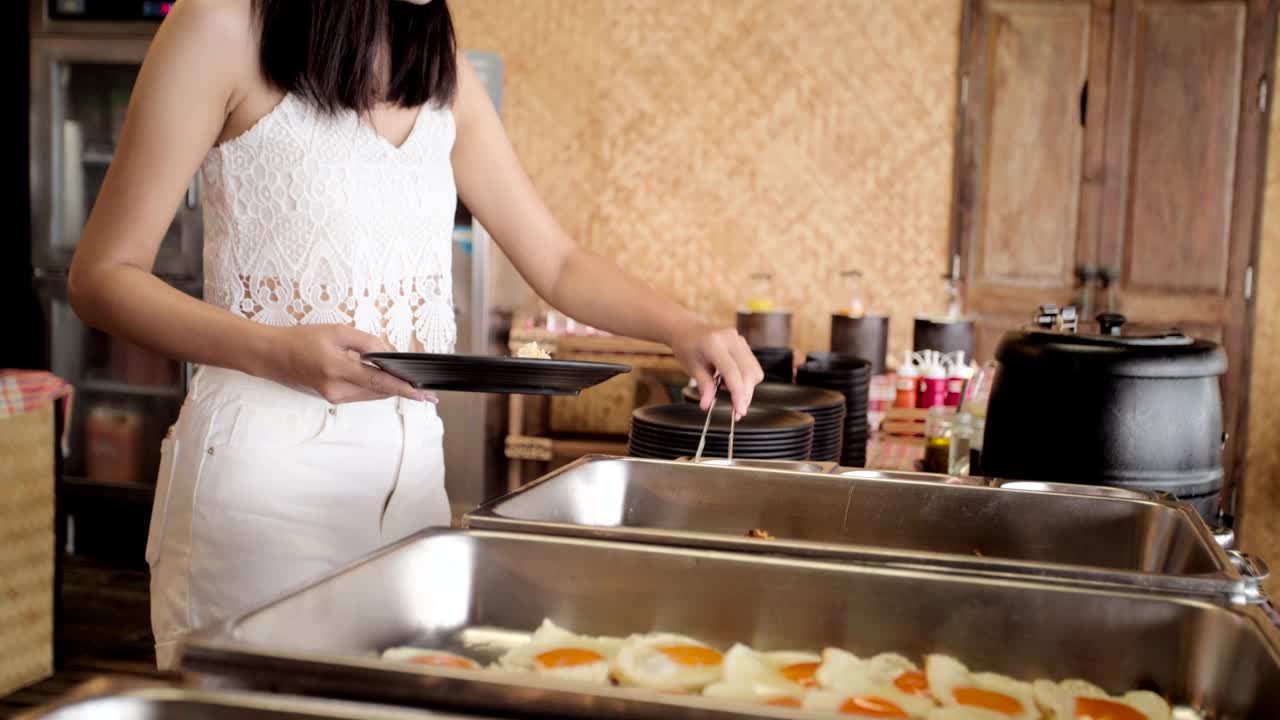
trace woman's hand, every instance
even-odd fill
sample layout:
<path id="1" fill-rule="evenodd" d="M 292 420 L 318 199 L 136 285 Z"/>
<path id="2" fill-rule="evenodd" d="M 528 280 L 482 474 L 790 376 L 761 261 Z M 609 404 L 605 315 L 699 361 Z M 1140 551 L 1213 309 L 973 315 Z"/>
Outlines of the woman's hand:
<path id="1" fill-rule="evenodd" d="M 755 387 L 764 379 L 764 373 L 745 340 L 736 330 L 716 327 L 700 323 L 691 323 L 675 333 L 671 345 L 676 358 L 690 375 L 695 378 L 701 393 L 701 408 L 708 410 L 715 392 L 714 375 L 718 374 L 731 395 L 735 417 L 739 419 L 747 413 Z"/>
<path id="2" fill-rule="evenodd" d="M 309 388 L 332 404 L 381 399 L 392 396 L 399 396 L 414 400 L 436 402 L 436 396 L 428 392 L 417 390 L 407 383 L 362 361 L 360 355 L 366 352 L 394 351 L 389 345 L 377 337 L 344 325 L 328 325 L 315 324 L 274 328 L 264 373 L 271 379 L 284 384 Z"/>

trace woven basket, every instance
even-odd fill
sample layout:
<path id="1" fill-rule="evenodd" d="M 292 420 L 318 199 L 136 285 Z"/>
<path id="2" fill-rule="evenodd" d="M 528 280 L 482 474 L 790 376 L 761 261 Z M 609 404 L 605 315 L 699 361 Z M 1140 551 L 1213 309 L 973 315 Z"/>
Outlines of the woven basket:
<path id="1" fill-rule="evenodd" d="M 49 676 L 53 673 L 53 616 L 55 553 L 54 406 L 52 402 L 38 409 L 0 418 L 0 594 L 0 697 Z"/>

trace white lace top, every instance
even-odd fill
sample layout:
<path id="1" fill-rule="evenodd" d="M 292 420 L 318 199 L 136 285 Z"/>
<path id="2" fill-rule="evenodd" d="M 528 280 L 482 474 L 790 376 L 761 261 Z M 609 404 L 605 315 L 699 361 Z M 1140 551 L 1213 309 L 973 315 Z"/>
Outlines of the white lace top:
<path id="1" fill-rule="evenodd" d="M 351 112 L 328 116 L 294 95 L 286 95 L 280 104 L 245 133 L 214 148 L 203 163 L 204 199 L 204 299 L 249 319 L 266 324 L 342 323 L 378 335 L 401 351 L 452 352 L 456 336 L 451 277 L 451 253 L 456 191 L 450 156 L 456 133 L 451 109 L 422 108 L 405 142 L 398 149 Z"/>

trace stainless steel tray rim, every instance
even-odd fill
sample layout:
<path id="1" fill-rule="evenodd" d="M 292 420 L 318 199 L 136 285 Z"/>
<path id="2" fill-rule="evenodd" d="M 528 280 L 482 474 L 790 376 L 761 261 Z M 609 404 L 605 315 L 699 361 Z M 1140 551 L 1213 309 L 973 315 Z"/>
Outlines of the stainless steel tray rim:
<path id="1" fill-rule="evenodd" d="M 1256 605 L 1229 609 L 1215 603 L 1180 597 L 1153 597 L 1119 588 L 1066 587 L 1023 577 L 1000 579 L 953 576 L 928 567 L 916 569 L 834 563 L 792 558 L 779 558 L 703 549 L 666 548 L 630 543 L 476 530 L 427 529 L 340 569 L 281 599 L 218 626 L 194 633 L 184 644 L 181 667 L 198 672 L 233 671 L 268 674 L 268 681 L 289 669 L 319 671 L 300 680 L 308 697 L 343 691 L 323 685 L 325 678 L 339 678 L 350 688 L 367 679 L 398 677 L 408 680 L 477 683 L 478 674 L 441 668 L 396 667 L 368 655 L 285 651 L 226 637 L 227 629 L 260 612 L 269 612 L 271 606 L 399 550 L 401 546 L 436 537 L 463 537 L 482 545 L 487 539 L 523 548 L 532 545 L 590 547 L 593 551 L 617 550 L 631 556 L 674 556 L 706 561 L 707 565 L 743 565 L 743 572 L 771 568 L 792 573 L 805 569 L 832 576 L 924 578 L 945 594 L 947 584 L 1021 588 L 1033 593 L 1082 598 L 1109 598 L 1151 602 L 1229 616 L 1240 626 L 1257 631 L 1261 648 L 1274 664 L 1280 665 L 1280 633 Z M 544 694 L 537 697 L 552 707 L 561 694 L 597 696 L 686 712 L 692 709 L 707 710 L 702 717 L 721 719 L 762 717 L 777 718 L 808 717 L 797 712 L 748 704 L 737 710 L 720 700 L 693 696 L 662 696 L 651 691 L 581 685 L 496 673 L 484 685 L 507 688 L 516 680 L 521 687 Z M 444 710 L 481 708 L 480 702 L 471 699 L 456 704 L 442 699 L 438 691 L 449 687 L 411 684 L 390 690 L 383 686 L 379 703 L 395 702 L 431 706 L 432 697 L 412 694 L 397 700 L 388 693 L 430 689 Z M 259 658 L 288 660 L 292 666 L 252 665 Z M 598 717 L 578 706 L 573 713 L 576 717 Z M 760 650 L 776 649 L 762 644 Z"/>
<path id="2" fill-rule="evenodd" d="M 68 712 L 82 716 L 81 711 L 95 709 L 98 704 L 119 701 L 188 706 L 196 705 L 203 709 L 216 708 L 236 712 L 237 716 L 245 712 L 294 717 L 313 717 L 317 720 L 495 720 L 484 716 L 448 714 L 439 711 L 360 701 L 236 690 L 216 690 L 184 686 L 156 686 L 149 681 L 143 682 L 103 676 L 82 683 L 61 699 L 33 711 L 32 718 L 57 718 Z"/>
<path id="3" fill-rule="evenodd" d="M 662 530 L 660 534 L 649 530 L 616 526 L 607 528 L 509 519 L 487 510 L 468 513 L 462 525 L 469 529 L 547 537 L 570 537 L 606 542 L 620 541 L 633 544 L 658 546 L 679 551 L 700 548 L 796 562 L 803 558 L 811 562 L 885 567 L 998 579 L 1032 578 L 1043 583 L 1061 584 L 1068 587 L 1098 587 L 1177 597 L 1215 599 L 1232 604 L 1256 603 L 1266 599 L 1259 582 L 1243 579 L 1225 581 L 1213 574 L 1195 574 L 1172 577 L 1154 573 L 1133 573 L 1104 570 L 1082 565 L 1041 565 L 1003 558 L 977 558 L 966 560 L 950 554 L 932 551 L 906 551 L 853 544 L 829 547 L 806 541 L 770 540 L 751 540 L 680 530 Z M 1144 583 L 1134 583 L 1135 577 L 1146 579 Z"/>
<path id="4" fill-rule="evenodd" d="M 264 649 L 254 646 L 253 654 L 256 661 L 287 661 L 290 668 L 328 669 L 333 667 L 332 663 L 340 663 L 343 671 L 360 670 L 375 671 L 379 677 L 432 683 L 458 681 L 489 688 L 495 691 L 516 688 L 529 691 L 573 695 L 586 693 L 603 698 L 662 706 L 674 709 L 702 708 L 722 713 L 731 713 L 725 717 L 755 718 L 764 717 L 781 719 L 813 716 L 808 713 L 747 703 L 741 706 L 729 699 L 707 697 L 695 694 L 667 695 L 650 689 L 611 685 L 596 685 L 487 667 L 477 671 L 466 671 L 432 667 L 400 667 L 395 663 L 370 657 L 334 654 L 292 653 L 276 649 Z M 212 638 L 191 639 L 190 646 L 199 653 L 235 653 L 243 649 L 243 644 Z M 408 718 L 422 718 L 425 711 L 433 714 L 429 717 L 456 718 L 455 714 L 437 715 L 444 712 L 455 713 L 453 709 L 439 710 L 398 708 Z M 742 712 L 733 712 L 735 706 Z"/>
<path id="5" fill-rule="evenodd" d="M 539 534 L 656 544 L 668 547 L 700 547 L 741 552 L 811 557 L 842 561 L 918 564 L 924 562 L 973 574 L 986 568 L 993 576 L 1021 570 L 1028 576 L 1077 584 L 1101 583 L 1135 587 L 1145 592 L 1211 597 L 1233 604 L 1262 602 L 1266 599 L 1261 578 L 1248 574 L 1241 568 L 1253 566 L 1253 558 L 1233 550 L 1243 557 L 1237 560 L 1218 544 L 1201 517 L 1185 504 L 1163 499 L 1139 499 L 1088 495 L 1089 503 L 1162 507 L 1176 512 L 1188 521 L 1197 538 L 1214 560 L 1217 573 L 1173 576 L 1157 573 L 1115 570 L 1068 563 L 1037 563 L 998 557 L 971 557 L 928 550 L 899 550 L 868 545 L 827 543 L 778 539 L 763 541 L 704 532 L 615 525 L 586 525 L 518 519 L 500 514 L 497 508 L 517 497 L 536 490 L 579 467 L 593 462 L 614 461 L 652 465 L 698 467 L 697 473 L 760 472 L 758 468 L 707 465 L 660 460 L 629 458 L 591 453 L 507 494 L 486 502 L 462 518 L 463 527 L 519 533 L 526 531 Z M 1006 488 L 989 485 L 947 484 L 948 493 L 991 493 L 1078 498 L 1087 496 L 1041 490 Z M 868 482 L 934 487 L 937 482 L 893 477 L 877 478 L 850 478 Z M 822 477 L 823 473 L 769 468 L 770 475 Z M 838 483 L 844 476 L 837 474 L 825 474 Z M 765 548 L 776 548 L 779 552 L 771 553 Z"/>

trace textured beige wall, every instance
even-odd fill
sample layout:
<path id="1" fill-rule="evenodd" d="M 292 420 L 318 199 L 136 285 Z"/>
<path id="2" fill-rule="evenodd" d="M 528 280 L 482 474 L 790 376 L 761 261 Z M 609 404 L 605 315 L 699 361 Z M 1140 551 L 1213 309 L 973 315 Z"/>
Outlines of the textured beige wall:
<path id="1" fill-rule="evenodd" d="M 717 321 L 731 322 L 753 272 L 772 268 L 778 300 L 796 312 L 794 340 L 803 349 L 823 349 L 828 341 L 829 312 L 846 303 L 839 271 L 856 266 L 871 278 L 865 291 L 874 309 L 890 312 L 895 347 L 908 345 L 912 314 L 941 305 L 948 238 L 955 103 L 955 71 L 961 3 L 954 0 L 456 0 L 451 2 L 462 46 L 499 52 L 506 64 L 504 118 L 514 145 L 546 201 L 573 236 Z"/>
<path id="2" fill-rule="evenodd" d="M 829 310 L 844 302 L 838 271 L 859 266 L 871 279 L 866 290 L 873 306 L 891 313 L 895 348 L 908 345 L 911 315 L 940 301 L 949 223 L 959 0 L 453 0 L 462 46 L 497 51 L 506 61 L 505 120 L 517 150 L 542 194 L 571 233 L 587 246 L 607 254 L 683 302 L 728 323 L 753 271 L 773 268 L 778 298 L 796 312 L 796 342 L 805 349 L 826 345 Z M 1245 547 L 1280 565 L 1280 218 L 1280 113 L 1273 113 L 1261 261 L 1250 430 Z"/>
<path id="3" fill-rule="evenodd" d="M 1244 488 L 1245 517 L 1243 531 L 1244 549 L 1260 555 L 1280 572 L 1280 326 L 1280 185 L 1280 113 L 1272 110 L 1259 268 L 1256 274 L 1256 312 L 1249 420 L 1247 475 Z M 1280 577 L 1273 575 L 1270 586 L 1273 596 L 1280 596 Z"/>

